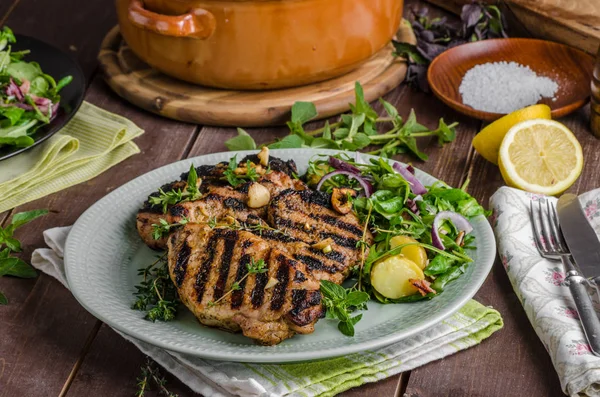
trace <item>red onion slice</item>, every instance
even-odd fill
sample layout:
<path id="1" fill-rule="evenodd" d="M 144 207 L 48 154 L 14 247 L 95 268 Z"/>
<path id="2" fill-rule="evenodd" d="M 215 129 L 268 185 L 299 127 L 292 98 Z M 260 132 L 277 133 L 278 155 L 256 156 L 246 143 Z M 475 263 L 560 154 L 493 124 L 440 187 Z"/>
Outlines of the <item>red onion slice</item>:
<path id="1" fill-rule="evenodd" d="M 322 177 L 317 186 L 315 190 L 320 190 L 325 181 L 337 175 L 345 175 L 350 178 L 357 180 L 363 189 L 366 197 L 370 197 L 373 192 L 373 187 L 370 183 L 360 176 L 348 171 L 341 170 L 337 170 L 327 174 Z"/>
<path id="2" fill-rule="evenodd" d="M 332 167 L 338 170 L 343 170 L 360 176 L 362 171 L 358 168 L 344 161 L 332 156 L 330 156 L 328 162 Z"/>
<path id="3" fill-rule="evenodd" d="M 445 247 L 442 241 L 440 234 L 439 229 L 443 221 L 450 220 L 459 231 L 462 231 L 466 234 L 470 233 L 473 229 L 472 225 L 469 222 L 466 218 L 459 214 L 455 212 L 449 211 L 441 211 L 435 216 L 432 227 L 432 242 L 433 246 L 441 250 L 445 250 Z"/>
<path id="4" fill-rule="evenodd" d="M 427 193 L 427 189 L 424 186 L 409 170 L 398 163 L 393 163 L 392 167 L 396 171 L 410 184 L 411 191 L 416 195 L 421 195 Z"/>

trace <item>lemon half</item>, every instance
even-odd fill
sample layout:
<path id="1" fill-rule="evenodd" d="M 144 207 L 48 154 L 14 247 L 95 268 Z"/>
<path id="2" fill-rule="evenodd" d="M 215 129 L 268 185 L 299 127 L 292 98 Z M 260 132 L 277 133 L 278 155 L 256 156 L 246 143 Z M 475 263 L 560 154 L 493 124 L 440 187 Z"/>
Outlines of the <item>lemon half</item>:
<path id="1" fill-rule="evenodd" d="M 583 165 L 583 155 L 581 146 L 576 138 L 568 128 L 557 121 L 542 119 L 523 121 L 515 125 L 507 133 L 500 147 L 499 156 L 499 165 L 502 176 L 508 185 L 531 192 L 549 195 L 557 195 L 569 188 L 577 179 L 581 173 Z"/>
<path id="2" fill-rule="evenodd" d="M 473 146 L 478 153 L 487 160 L 498 165 L 498 152 L 503 139 L 508 131 L 515 125 L 525 120 L 538 119 L 551 119 L 551 111 L 550 107 L 544 104 L 537 104 L 520 109 L 500 118 L 487 126 L 476 135 L 472 142 Z"/>

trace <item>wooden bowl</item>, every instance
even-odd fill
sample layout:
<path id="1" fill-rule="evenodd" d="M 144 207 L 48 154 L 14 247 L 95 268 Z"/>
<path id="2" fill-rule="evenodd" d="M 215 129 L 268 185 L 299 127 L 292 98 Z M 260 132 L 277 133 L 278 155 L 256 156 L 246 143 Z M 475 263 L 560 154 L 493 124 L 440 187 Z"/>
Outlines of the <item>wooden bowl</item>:
<path id="1" fill-rule="evenodd" d="M 477 65 L 491 62 L 512 61 L 529 67 L 538 75 L 552 78 L 559 86 L 555 101 L 545 97 L 537 103 L 547 104 L 552 110 L 552 117 L 556 118 L 564 116 L 585 105 L 589 99 L 593 65 L 594 61 L 593 57 L 582 51 L 562 44 L 542 40 L 519 38 L 510 38 L 506 39 L 495 39 L 469 43 L 455 47 L 444 52 L 433 60 L 428 71 L 428 80 L 434 94 L 447 105 L 461 113 L 481 120 L 492 121 L 501 118 L 504 114 L 481 111 L 464 104 L 459 89 L 462 80 L 467 71 Z"/>

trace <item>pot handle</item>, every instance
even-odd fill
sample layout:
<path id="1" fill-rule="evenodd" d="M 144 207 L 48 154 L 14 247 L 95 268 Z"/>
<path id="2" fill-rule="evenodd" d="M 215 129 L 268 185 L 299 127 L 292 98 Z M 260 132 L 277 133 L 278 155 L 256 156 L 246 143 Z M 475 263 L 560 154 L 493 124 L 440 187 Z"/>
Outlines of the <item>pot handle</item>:
<path id="1" fill-rule="evenodd" d="M 150 11 L 145 8 L 142 0 L 130 0 L 128 11 L 128 17 L 134 26 L 167 36 L 182 37 L 186 37 L 198 39 L 205 39 L 211 36 L 215 30 L 216 26 L 216 21 L 214 15 L 205 9 L 199 8 L 193 8 L 184 14 L 175 16 L 165 15 Z"/>

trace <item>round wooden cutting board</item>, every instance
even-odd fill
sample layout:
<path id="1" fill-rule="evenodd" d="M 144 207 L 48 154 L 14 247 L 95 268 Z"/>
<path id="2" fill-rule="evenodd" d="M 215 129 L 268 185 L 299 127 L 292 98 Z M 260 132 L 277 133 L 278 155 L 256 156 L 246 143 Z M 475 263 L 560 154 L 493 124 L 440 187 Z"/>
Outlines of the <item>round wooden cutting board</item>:
<path id="1" fill-rule="evenodd" d="M 406 76 L 407 66 L 403 59 L 393 56 L 393 48 L 391 44 L 380 51 L 359 68 L 343 76 L 322 82 L 305 86 L 271 91 L 238 91 L 217 89 L 195 85 L 172 78 L 154 70 L 134 55 L 120 35 L 118 27 L 114 27 L 106 36 L 100 49 L 99 60 L 107 82 L 116 93 L 133 104 L 151 112 L 170 118 L 187 122 L 209 125 L 246 127 L 284 124 L 290 117 L 290 109 L 295 101 L 304 101 L 313 102 L 316 106 L 319 114 L 318 118 L 324 118 L 347 111 L 350 103 L 354 102 L 354 81 L 359 81 L 363 87 L 366 100 L 372 101 L 382 96 L 400 84 Z M 409 23 L 403 21 L 396 37 L 401 41 L 415 43 L 415 38 Z"/>

